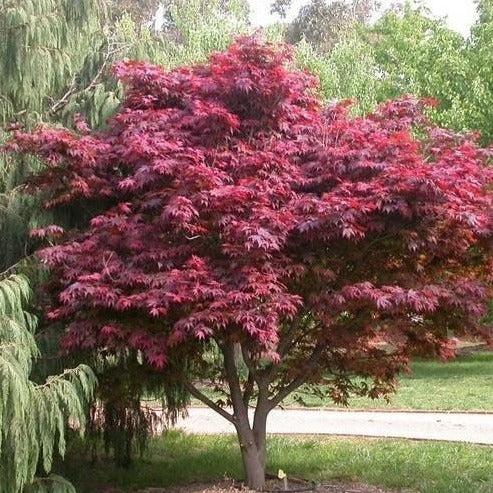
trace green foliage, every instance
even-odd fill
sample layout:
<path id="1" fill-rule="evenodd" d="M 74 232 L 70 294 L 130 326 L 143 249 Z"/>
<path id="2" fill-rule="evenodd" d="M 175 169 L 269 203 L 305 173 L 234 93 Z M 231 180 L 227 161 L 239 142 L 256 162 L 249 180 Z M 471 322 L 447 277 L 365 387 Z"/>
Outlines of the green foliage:
<path id="1" fill-rule="evenodd" d="M 465 41 L 462 36 L 446 26 L 443 20 L 434 20 L 423 8 L 412 8 L 409 3 L 400 11 L 388 11 L 369 31 L 366 37 L 367 41 L 373 45 L 375 60 L 379 69 L 379 78 L 380 86 L 377 98 L 381 100 L 397 97 L 403 94 L 409 93 L 419 96 L 436 98 L 441 105 L 433 114 L 434 121 L 439 125 L 447 126 L 460 131 L 470 128 L 470 117 L 468 109 L 470 102 L 468 93 L 471 87 L 471 73 L 465 46 Z"/>
<path id="2" fill-rule="evenodd" d="M 169 2 L 166 21 L 163 27 L 163 51 L 151 61 L 170 67 L 204 61 L 211 52 L 225 49 L 237 35 L 248 32 L 248 7 L 244 0 L 175 0 Z"/>
<path id="3" fill-rule="evenodd" d="M 323 99 L 328 100 L 353 99 L 355 103 L 354 112 L 362 114 L 371 111 L 376 105 L 378 101 L 378 92 L 380 88 L 380 82 L 376 76 L 378 72 L 378 66 L 371 45 L 365 42 L 358 36 L 353 34 L 344 37 L 334 48 L 330 53 L 320 53 L 305 41 L 300 42 L 296 47 L 297 60 L 300 66 L 316 74 L 320 81 L 320 88 Z"/>
<path id="4" fill-rule="evenodd" d="M 437 124 L 449 126 L 461 130 L 467 128 L 467 119 L 464 104 L 463 90 L 468 84 L 469 71 L 465 59 L 464 41 L 459 34 L 447 28 L 442 21 L 430 19 L 422 9 L 414 9 L 408 4 L 401 10 L 390 10 L 372 27 L 356 26 L 346 32 L 333 49 L 326 53 L 322 53 L 306 43 L 298 43 L 298 58 L 301 65 L 307 67 L 320 78 L 322 93 L 326 99 L 355 99 L 357 113 L 365 113 L 374 108 L 377 103 L 407 94 L 436 98 L 441 102 L 440 107 L 433 115 Z"/>
<path id="5" fill-rule="evenodd" d="M 0 122 L 7 122 L 15 116 L 39 117 L 65 88 L 68 80 L 77 72 L 84 59 L 86 53 L 97 39 L 102 25 L 96 13 L 101 11 L 103 7 L 102 0 L 21 0 L 17 2 L 0 0 L 0 85 L 1 89 L 0 106 Z"/>
<path id="6" fill-rule="evenodd" d="M 407 94 L 436 99 L 440 105 L 429 110 L 429 115 L 435 124 L 459 131 L 480 130 L 484 143 L 492 142 L 493 136 L 493 0 L 480 0 L 478 4 L 479 18 L 472 30 L 470 39 L 465 39 L 458 33 L 447 27 L 444 20 L 434 19 L 426 9 L 408 2 L 402 7 L 388 10 L 372 27 L 359 24 L 347 29 L 334 47 L 325 53 L 304 41 L 297 44 L 299 63 L 320 77 L 322 94 L 326 100 L 351 98 L 356 100 L 355 112 L 360 113 L 369 111 L 378 103 Z"/>
<path id="7" fill-rule="evenodd" d="M 470 38 L 466 39 L 446 26 L 443 20 L 433 20 L 426 10 L 406 5 L 400 12 L 390 11 L 379 20 L 372 29 L 367 30 L 365 38 L 372 45 L 376 62 L 379 69 L 379 91 L 377 98 L 381 100 L 405 93 L 412 93 L 418 96 L 436 98 L 440 105 L 430 113 L 435 123 L 457 130 L 479 130 L 483 136 L 484 143 L 492 142 L 493 135 L 493 0 L 478 0 L 477 5 L 479 17 L 472 29 Z"/>
<path id="8" fill-rule="evenodd" d="M 85 404 L 91 399 L 96 382 L 94 375 L 87 366 L 81 365 L 74 369 L 66 370 L 60 375 L 51 376 L 42 384 L 36 384 L 29 379 L 33 362 L 39 355 L 34 336 L 36 318 L 24 310 L 24 305 L 29 301 L 30 291 L 26 277 L 12 276 L 0 281 L 0 493 L 16 493 L 22 491 L 25 486 L 33 483 L 38 467 L 46 473 L 50 472 L 55 451 L 64 456 L 66 446 L 66 431 L 67 421 L 74 428 L 83 431 L 85 422 Z M 38 481 L 31 491 L 71 491 L 66 483 L 61 480 L 50 482 L 50 489 L 41 489 L 49 483 L 45 478 Z M 59 484 L 61 488 L 53 489 L 55 484 Z"/>
<path id="9" fill-rule="evenodd" d="M 466 89 L 465 108 L 467 115 L 469 127 L 481 129 L 486 141 L 493 142 L 493 0 L 479 0 L 478 5 L 479 17 L 471 32 L 471 36 L 467 48 L 467 54 L 470 67 L 470 78 Z"/>

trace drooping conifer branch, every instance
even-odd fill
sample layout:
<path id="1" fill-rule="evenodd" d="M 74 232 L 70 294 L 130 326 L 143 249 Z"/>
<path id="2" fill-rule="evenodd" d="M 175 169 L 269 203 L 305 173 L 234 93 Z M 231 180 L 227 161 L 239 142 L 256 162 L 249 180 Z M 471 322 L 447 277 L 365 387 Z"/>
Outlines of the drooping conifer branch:
<path id="1" fill-rule="evenodd" d="M 39 354 L 34 337 L 36 319 L 24 310 L 30 294 L 29 287 L 26 278 L 17 275 L 0 280 L 0 386 L 2 390 L 2 399 L 0 399 L 0 491 L 19 493 L 26 487 L 35 483 L 40 487 L 45 483 L 51 491 L 70 492 L 75 491 L 68 482 L 56 476 L 49 476 L 39 481 L 35 476 L 40 463 L 46 473 L 50 472 L 54 455 L 58 453 L 63 456 L 65 452 L 65 437 L 68 424 L 82 432 L 86 421 L 86 406 L 93 394 L 95 383 L 94 373 L 84 364 L 72 370 L 67 369 L 60 375 L 51 377 L 43 384 L 36 384 L 29 379 L 33 363 Z"/>

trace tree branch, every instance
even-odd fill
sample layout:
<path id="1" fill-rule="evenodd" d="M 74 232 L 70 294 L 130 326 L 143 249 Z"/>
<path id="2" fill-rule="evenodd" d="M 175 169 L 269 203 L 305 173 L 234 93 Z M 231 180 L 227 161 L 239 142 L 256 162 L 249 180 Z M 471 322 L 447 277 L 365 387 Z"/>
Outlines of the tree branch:
<path id="1" fill-rule="evenodd" d="M 243 392 L 243 402 L 246 408 L 248 408 L 250 400 L 253 394 L 254 378 L 251 372 L 249 371 L 247 383 L 246 382 L 245 388 Z"/>
<path id="2" fill-rule="evenodd" d="M 243 395 L 235 361 L 234 346 L 232 342 L 227 342 L 222 345 L 219 345 L 224 355 L 224 363 L 228 385 L 230 389 L 231 398 L 236 414 L 237 410 L 236 407 L 243 405 Z"/>
<path id="3" fill-rule="evenodd" d="M 56 113 L 68 103 L 70 96 L 77 92 L 81 93 L 89 91 L 95 87 L 99 81 L 112 57 L 129 46 L 123 42 L 120 46 L 114 47 L 116 45 L 108 40 L 107 50 L 104 58 L 98 71 L 86 87 L 82 88 L 77 91 L 77 86 L 75 78 L 72 80 L 68 90 L 60 99 L 51 106 L 50 113 Z"/>
<path id="4" fill-rule="evenodd" d="M 70 97 L 75 91 L 77 86 L 75 77 L 73 77 L 71 81 L 70 85 L 68 89 L 58 101 L 54 103 L 53 104 L 50 109 L 50 113 L 55 113 L 60 109 L 67 104 Z"/>
<path id="5" fill-rule="evenodd" d="M 277 349 L 277 352 L 281 358 L 286 354 L 289 349 L 293 336 L 300 326 L 303 318 L 307 313 L 306 310 L 304 310 L 296 316 L 291 323 L 286 333 L 282 337 Z"/>
<path id="6" fill-rule="evenodd" d="M 212 409 L 230 422 L 234 424 L 235 423 L 234 416 L 230 414 L 209 398 L 194 386 L 189 380 L 184 382 L 185 387 L 188 391 L 193 396 Z"/>
<path id="7" fill-rule="evenodd" d="M 242 356 L 243 359 L 249 371 L 249 376 L 250 378 L 250 374 L 255 381 L 255 382 L 259 383 L 258 381 L 259 375 L 257 369 L 256 369 L 253 361 L 249 354 L 247 349 L 243 343 L 240 344 L 240 345 Z"/>
<path id="8" fill-rule="evenodd" d="M 325 350 L 325 345 L 318 344 L 314 349 L 310 357 L 304 366 L 301 373 L 293 380 L 273 397 L 269 400 L 271 410 L 278 405 L 282 400 L 306 382 L 308 378 L 318 364 Z"/>
<path id="9" fill-rule="evenodd" d="M 11 274 L 15 272 L 17 268 L 21 265 L 27 260 L 34 258 L 34 254 L 32 254 L 22 258 L 14 264 L 10 266 L 5 270 L 2 272 L 0 272 L 0 279 L 6 277 Z"/>
<path id="10" fill-rule="evenodd" d="M 306 310 L 302 310 L 304 311 L 295 316 L 285 334 L 281 336 L 280 341 L 277 348 L 277 352 L 281 360 L 285 355 L 291 345 L 292 340 L 293 336 L 300 325 L 302 319 L 305 314 L 306 316 Z M 279 363 L 272 362 L 262 373 L 265 381 L 271 382 L 274 378 L 278 371 L 279 367 Z"/>
<path id="11" fill-rule="evenodd" d="M 302 332 L 295 340 L 294 337 L 295 333 L 300 327 L 302 320 L 308 313 L 310 309 L 306 309 L 296 317 L 293 320 L 287 331 L 281 339 L 280 344 L 279 342 L 277 353 L 279 354 L 281 362 L 284 356 L 306 335 L 306 332 Z M 265 379 L 270 382 L 274 379 L 280 367 L 280 363 L 272 363 L 265 373 Z M 311 330 L 317 329 L 322 324 L 317 324 L 314 326 L 308 328 Z"/>

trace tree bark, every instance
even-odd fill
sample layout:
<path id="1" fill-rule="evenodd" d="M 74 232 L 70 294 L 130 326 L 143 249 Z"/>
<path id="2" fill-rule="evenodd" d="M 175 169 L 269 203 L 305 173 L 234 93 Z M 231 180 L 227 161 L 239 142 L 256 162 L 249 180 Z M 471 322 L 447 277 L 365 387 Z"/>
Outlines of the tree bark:
<path id="1" fill-rule="evenodd" d="M 266 399 L 259 413 L 258 405 L 255 415 L 253 428 L 251 425 L 248 414 L 248 405 L 244 401 L 238 374 L 235 358 L 235 353 L 233 344 L 225 343 L 221 348 L 224 356 L 225 370 L 226 376 L 228 383 L 234 412 L 233 421 L 236 429 L 246 476 L 246 482 L 248 487 L 252 489 L 261 490 L 265 489 L 265 425 L 267 414 L 269 410 L 268 403 Z"/>
<path id="2" fill-rule="evenodd" d="M 237 419 L 236 429 L 246 476 L 246 482 L 248 487 L 252 489 L 261 490 L 265 489 L 265 434 L 263 438 L 264 447 L 262 452 L 257 445 L 254 434 L 249 424 L 248 417 L 246 420 L 242 417 Z"/>
<path id="3" fill-rule="evenodd" d="M 270 409 L 263 405 L 257 405 L 254 418 L 253 429 L 253 433 L 254 439 L 258 452 L 260 461 L 263 466 L 264 472 L 265 474 L 266 454 L 266 426 L 267 416 Z"/>

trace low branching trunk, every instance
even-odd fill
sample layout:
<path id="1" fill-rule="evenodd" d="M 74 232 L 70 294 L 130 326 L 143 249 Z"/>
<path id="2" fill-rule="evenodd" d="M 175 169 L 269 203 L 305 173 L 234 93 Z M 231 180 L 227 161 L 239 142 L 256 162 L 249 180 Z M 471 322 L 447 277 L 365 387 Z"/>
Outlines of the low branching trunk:
<path id="1" fill-rule="evenodd" d="M 249 488 L 260 490 L 264 489 L 265 483 L 266 439 L 266 422 L 268 413 L 270 409 L 266 387 L 259 390 L 259 395 L 252 426 L 248 414 L 248 402 L 245 402 L 238 375 L 233 344 L 225 344 L 222 349 L 224 355 L 225 369 L 234 411 L 233 420 L 237 433 L 246 477 L 246 483 Z"/>
<path id="2" fill-rule="evenodd" d="M 266 438 L 265 433 L 256 433 L 257 430 L 251 428 L 247 415 L 238 416 L 234 413 L 237 420 L 235 424 L 243 462 L 244 468 L 246 475 L 246 483 L 249 488 L 260 490 L 264 489 L 265 485 L 265 446 Z"/>
<path id="3" fill-rule="evenodd" d="M 233 409 L 233 415 L 229 417 L 236 429 L 246 475 L 247 486 L 253 489 L 261 490 L 265 488 L 266 444 L 266 423 L 269 412 L 282 401 L 284 397 L 294 391 L 305 382 L 307 378 L 317 365 L 323 353 L 323 346 L 319 344 L 315 346 L 305 366 L 295 378 L 275 395 L 270 398 L 269 393 L 269 385 L 275 374 L 274 372 L 260 372 L 255 366 L 246 348 L 242 348 L 242 355 L 249 372 L 248 382 L 255 382 L 258 392 L 255 405 L 255 411 L 252 424 L 248 414 L 248 406 L 251 395 L 251 388 L 247 385 L 243 392 L 238 373 L 237 360 L 238 353 L 231 341 L 220 346 L 223 353 L 225 374 L 228 383 Z"/>
<path id="4" fill-rule="evenodd" d="M 242 401 L 239 408 L 235 410 L 235 423 L 242 456 L 243 463 L 246 475 L 246 481 L 249 488 L 262 490 L 265 486 L 266 446 L 266 421 L 270 409 L 267 400 L 258 399 L 252 426 L 248 414 L 248 409 Z"/>

